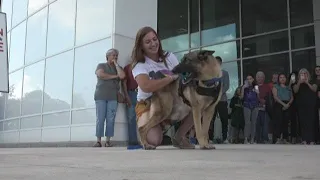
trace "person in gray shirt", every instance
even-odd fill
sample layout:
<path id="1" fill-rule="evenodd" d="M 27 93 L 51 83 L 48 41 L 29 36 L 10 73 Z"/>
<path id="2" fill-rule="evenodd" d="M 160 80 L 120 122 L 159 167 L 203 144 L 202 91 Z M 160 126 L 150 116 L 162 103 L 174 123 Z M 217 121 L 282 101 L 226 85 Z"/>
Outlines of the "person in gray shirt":
<path id="1" fill-rule="evenodd" d="M 226 91 L 227 92 L 229 88 L 229 75 L 227 71 L 223 70 L 222 71 L 222 84 L 223 82 L 222 91 L 222 95 L 219 103 L 217 104 L 213 118 L 213 120 L 211 126 L 212 126 L 212 130 L 214 130 L 214 121 L 216 118 L 217 113 L 219 113 L 220 121 L 221 119 L 222 129 L 222 133 L 223 139 L 221 140 L 225 142 L 223 143 L 228 143 L 227 137 L 228 129 L 228 107 Z M 216 58 L 222 65 L 222 59 L 220 56 L 216 56 Z"/>
<path id="2" fill-rule="evenodd" d="M 106 58 L 107 62 L 98 64 L 95 73 L 97 77 L 97 83 L 94 98 L 96 106 L 96 132 L 97 142 L 93 147 L 102 147 L 101 138 L 106 135 L 106 140 L 105 147 L 112 147 L 110 140 L 114 135 L 114 126 L 116 113 L 118 105 L 118 93 L 120 89 L 120 80 L 125 79 L 125 74 L 122 68 L 118 65 L 117 61 L 119 53 L 117 49 L 109 49 L 106 54 Z M 106 120 L 106 129 L 104 134 L 104 123 Z"/>

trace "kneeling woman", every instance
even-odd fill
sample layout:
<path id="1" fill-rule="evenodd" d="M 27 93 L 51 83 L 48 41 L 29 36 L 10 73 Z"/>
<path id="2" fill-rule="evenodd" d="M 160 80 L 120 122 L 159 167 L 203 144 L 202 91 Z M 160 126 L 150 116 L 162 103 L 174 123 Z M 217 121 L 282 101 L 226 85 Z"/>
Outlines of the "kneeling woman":
<path id="1" fill-rule="evenodd" d="M 138 128 L 144 126 L 148 122 L 149 118 L 147 115 L 150 110 L 150 98 L 153 92 L 157 91 L 168 85 L 179 77 L 176 75 L 168 76 L 161 79 L 154 79 L 158 71 L 165 70 L 172 70 L 179 63 L 175 55 L 171 53 L 165 53 L 162 49 L 161 43 L 154 29 L 148 27 L 144 27 L 138 31 L 135 42 L 135 46 L 132 53 L 132 72 L 134 77 L 137 82 L 138 86 L 137 103 L 136 107 L 137 121 Z M 173 146 L 184 149 L 189 149 L 194 148 L 194 145 L 190 144 L 188 139 L 186 137 L 187 132 L 192 128 L 193 124 L 192 114 L 189 108 L 181 108 L 181 106 L 187 106 L 184 104 L 179 102 L 175 102 L 173 110 L 173 113 L 181 110 L 180 114 L 185 114 L 185 116 L 182 120 L 182 123 L 176 134 L 172 140 Z M 162 128 L 159 124 L 148 131 L 147 135 L 148 147 L 145 149 L 154 149 L 162 143 Z M 183 111 L 188 109 L 188 113 Z"/>

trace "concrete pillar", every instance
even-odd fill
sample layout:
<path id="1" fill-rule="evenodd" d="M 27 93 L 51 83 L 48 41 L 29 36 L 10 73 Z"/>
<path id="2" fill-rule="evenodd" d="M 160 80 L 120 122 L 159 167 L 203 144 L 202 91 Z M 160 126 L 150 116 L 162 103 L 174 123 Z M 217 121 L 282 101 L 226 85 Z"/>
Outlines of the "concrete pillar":
<path id="1" fill-rule="evenodd" d="M 314 20 L 315 26 L 314 24 L 315 30 L 315 37 L 316 53 L 316 60 L 317 58 L 316 64 L 319 65 L 320 65 L 320 10 L 319 12 L 320 6 L 320 1 L 318 0 L 313 0 L 313 12 Z"/>
<path id="2" fill-rule="evenodd" d="M 113 47 L 119 50 L 119 64 L 123 67 L 129 63 L 137 31 L 142 27 L 149 26 L 157 30 L 157 1 L 155 0 L 118 0 L 114 0 L 114 19 L 112 39 Z M 127 124 L 126 119 L 125 104 L 119 104 L 116 118 L 115 133 L 115 141 L 122 141 L 127 140 Z"/>

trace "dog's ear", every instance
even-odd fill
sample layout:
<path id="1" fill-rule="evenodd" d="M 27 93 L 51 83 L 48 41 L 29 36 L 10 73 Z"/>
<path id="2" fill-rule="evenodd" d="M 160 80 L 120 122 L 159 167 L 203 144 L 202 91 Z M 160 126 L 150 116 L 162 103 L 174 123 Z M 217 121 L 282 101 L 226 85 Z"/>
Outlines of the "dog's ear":
<path id="1" fill-rule="evenodd" d="M 197 55 L 200 60 L 206 60 L 207 58 L 207 56 L 212 55 L 213 55 L 215 51 L 211 50 L 200 50 Z"/>

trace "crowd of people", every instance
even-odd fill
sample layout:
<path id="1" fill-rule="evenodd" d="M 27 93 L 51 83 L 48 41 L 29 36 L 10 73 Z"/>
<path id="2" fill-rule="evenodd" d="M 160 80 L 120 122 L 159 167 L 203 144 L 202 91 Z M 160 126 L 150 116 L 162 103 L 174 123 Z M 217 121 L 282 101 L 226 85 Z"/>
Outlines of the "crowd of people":
<path id="1" fill-rule="evenodd" d="M 317 66 L 311 76 L 307 69 L 302 69 L 298 72 L 293 72 L 289 75 L 281 73 L 273 74 L 271 83 L 264 82 L 266 78 L 264 72 L 260 71 L 255 74 L 248 74 L 242 86 L 238 87 L 229 103 L 226 94 L 229 88 L 229 76 L 227 71 L 223 70 L 222 77 L 223 83 L 221 101 L 217 104 L 209 132 L 209 138 L 216 143 L 242 143 L 246 144 L 263 143 L 272 143 L 283 144 L 294 143 L 311 144 L 320 143 L 319 122 L 319 115 L 320 95 L 319 91 L 320 83 L 320 67 Z M 179 77 L 178 75 L 168 75 L 160 79 L 155 79 L 153 76 L 163 69 L 172 70 L 179 62 L 174 54 L 163 51 L 157 34 L 151 27 L 143 27 L 137 34 L 135 44 L 132 53 L 132 61 L 124 69 L 117 63 L 119 51 L 111 48 L 106 54 L 106 62 L 98 65 L 96 70 L 97 82 L 94 98 L 96 105 L 96 133 L 97 141 L 94 147 L 103 147 L 101 137 L 107 137 L 104 146 L 109 147 L 113 146 L 111 139 L 114 135 L 114 128 L 116 111 L 119 103 L 125 103 L 127 108 L 128 134 L 129 146 L 141 147 L 137 135 L 137 127 L 143 126 L 149 119 L 143 115 L 150 110 L 150 98 L 154 92 L 166 86 Z M 186 115 L 180 123 L 176 125 L 176 132 L 171 138 L 172 144 L 179 148 L 194 148 L 196 141 L 191 112 L 180 112 Z M 163 140 L 163 127 L 160 125 L 153 128 L 148 132 L 147 139 L 152 149 L 161 144 Z M 218 113 L 221 121 L 222 136 L 214 137 L 214 123 Z M 223 66 L 221 57 L 215 57 Z M 119 92 L 122 85 L 123 93 Z"/>
<path id="2" fill-rule="evenodd" d="M 257 72 L 255 76 L 251 74 L 247 75 L 243 85 L 237 89 L 229 105 L 231 110 L 230 116 L 232 129 L 230 135 L 229 141 L 232 143 L 259 143 L 294 144 L 299 143 L 312 145 L 320 142 L 319 123 L 319 101 L 320 95 L 319 91 L 320 83 L 320 68 L 318 65 L 312 73 L 315 76 L 311 76 L 308 70 L 303 68 L 297 72 L 293 72 L 288 75 L 283 73 L 273 74 L 273 80 L 270 84 L 265 82 L 265 74 L 261 71 Z M 239 134 L 242 130 L 243 135 Z"/>

